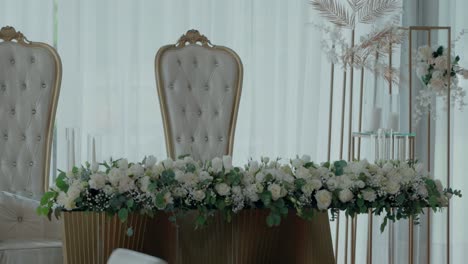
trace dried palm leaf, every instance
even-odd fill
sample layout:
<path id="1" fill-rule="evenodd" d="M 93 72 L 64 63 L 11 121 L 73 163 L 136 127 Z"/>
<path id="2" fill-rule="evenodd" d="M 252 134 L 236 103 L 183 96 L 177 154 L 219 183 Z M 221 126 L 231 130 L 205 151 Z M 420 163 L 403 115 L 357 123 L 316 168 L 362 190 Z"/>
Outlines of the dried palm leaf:
<path id="1" fill-rule="evenodd" d="M 313 7 L 315 9 L 319 11 L 321 15 L 325 18 L 330 22 L 340 27 L 354 28 L 355 24 L 355 15 L 350 13 L 347 8 L 343 5 L 334 0 L 311 0 L 310 3 Z"/>
<path id="2" fill-rule="evenodd" d="M 354 12 L 358 12 L 364 5 L 367 1 L 368 0 L 347 0 L 347 1 L 351 8 Z"/>
<path id="3" fill-rule="evenodd" d="M 358 13 L 359 18 L 359 22 L 367 24 L 374 23 L 378 19 L 385 15 L 390 14 L 396 11 L 400 8 L 399 1 L 397 0 L 367 0 L 366 4 L 360 10 L 359 15 Z"/>

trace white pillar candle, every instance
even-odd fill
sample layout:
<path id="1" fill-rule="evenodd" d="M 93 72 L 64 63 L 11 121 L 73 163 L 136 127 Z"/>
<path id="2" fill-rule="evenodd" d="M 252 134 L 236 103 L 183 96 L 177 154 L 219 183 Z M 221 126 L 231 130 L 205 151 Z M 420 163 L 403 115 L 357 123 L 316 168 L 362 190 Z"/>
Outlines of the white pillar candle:
<path id="1" fill-rule="evenodd" d="M 397 131 L 399 131 L 399 117 L 398 113 L 394 112 L 389 113 L 388 122 L 387 128 L 392 130 L 396 132 Z"/>
<path id="2" fill-rule="evenodd" d="M 67 148 L 66 152 L 67 152 L 66 156 L 67 164 L 67 171 L 70 171 L 71 169 L 71 142 L 69 138 L 66 139 L 67 144 Z"/>
<path id="3" fill-rule="evenodd" d="M 96 163 L 96 150 L 95 143 L 95 139 L 93 136 L 92 143 L 92 164 Z"/>
<path id="4" fill-rule="evenodd" d="M 71 163 L 72 169 L 75 165 L 75 132 L 73 128 L 72 132 L 71 147 Z"/>
<path id="5" fill-rule="evenodd" d="M 409 138 L 407 135 L 405 138 L 405 160 L 408 160 L 410 157 L 410 143 Z"/>
<path id="6" fill-rule="evenodd" d="M 370 131 L 377 131 L 380 127 L 382 111 L 382 109 L 377 107 L 372 110 L 370 123 L 369 128 Z"/>

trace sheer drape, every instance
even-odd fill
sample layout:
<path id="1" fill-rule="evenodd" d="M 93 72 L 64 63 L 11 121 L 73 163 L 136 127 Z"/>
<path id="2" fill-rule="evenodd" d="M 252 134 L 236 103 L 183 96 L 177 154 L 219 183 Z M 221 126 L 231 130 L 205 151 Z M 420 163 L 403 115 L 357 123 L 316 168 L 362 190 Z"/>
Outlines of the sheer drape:
<path id="1" fill-rule="evenodd" d="M 176 42 L 179 36 L 187 30 L 193 28 L 198 29 L 216 44 L 229 46 L 239 54 L 244 64 L 245 77 L 236 133 L 234 155 L 237 160 L 243 161 L 252 156 L 265 155 L 287 157 L 302 153 L 317 154 L 317 133 L 321 114 L 328 111 L 321 105 L 321 86 L 328 81 L 320 77 L 327 74 L 328 68 L 321 68 L 323 60 L 320 50 L 320 34 L 310 26 L 310 7 L 306 0 L 292 1 L 134 1 L 87 1 L 64 1 L 59 3 L 58 14 L 58 48 L 64 64 L 64 77 L 57 121 L 60 143 L 63 139 L 64 127 L 80 127 L 82 141 L 86 141 L 87 134 L 102 135 L 101 159 L 127 157 L 132 160 L 138 160 L 149 154 L 154 154 L 160 157 L 166 157 L 162 125 L 154 80 L 154 57 L 159 47 Z M 65 146 L 59 144 L 59 166 L 64 167 Z M 82 142 L 82 160 L 86 158 L 86 142 Z"/>
<path id="2" fill-rule="evenodd" d="M 95 1 L 7 0 L 0 2 L 0 25 L 13 25 L 31 39 L 55 44 L 62 58 L 64 72 L 56 125 L 57 167 L 66 169 L 66 151 L 65 128 L 79 128 L 77 162 L 89 160 L 87 138 L 95 135 L 98 139 L 98 159 L 126 157 L 132 160 L 139 160 L 149 153 L 161 158 L 166 156 L 164 137 L 154 78 L 154 57 L 159 47 L 175 42 L 182 33 L 191 28 L 198 29 L 216 44 L 228 46 L 236 51 L 243 61 L 245 74 L 233 156 L 238 164 L 250 157 L 257 158 L 261 155 L 291 157 L 297 154 L 310 154 L 314 160 L 325 161 L 327 149 L 330 65 L 321 50 L 322 34 L 313 27 L 311 23 L 321 21 L 306 0 L 285 1 L 281 0 L 240 0 L 236 1 L 218 0 L 143 0 L 139 1 L 111 0 Z M 404 1 L 403 25 L 451 25 L 454 33 L 468 27 L 468 21 L 463 11 L 468 7 L 464 0 L 442 1 Z M 453 163 L 452 186 L 468 191 L 468 183 L 463 174 L 466 166 L 464 156 L 468 141 L 465 137 L 468 126 L 463 119 L 468 118 L 466 112 L 455 111 L 453 119 Z M 468 230 L 463 225 L 466 198 L 454 200 L 452 204 L 452 263 L 461 263 L 466 254 Z M 331 159 L 339 159 L 342 69 L 336 65 Z M 385 83 L 378 78 L 376 86 L 370 72 L 366 72 L 363 128 L 367 128 L 374 97 L 381 107 L 386 99 Z M 445 259 L 445 213 L 433 217 L 432 242 L 432 263 L 443 263 Z M 407 222 L 396 223 L 396 264 L 407 259 Z M 378 217 L 374 223 L 374 260 L 386 261 L 387 233 L 380 234 Z M 358 219 L 358 240 L 357 263 L 364 263 L 367 222 L 366 216 Z M 425 247 L 426 229 L 424 216 L 415 236 L 420 243 L 416 253 L 419 263 L 424 263 L 427 257 Z M 435 125 L 432 141 L 437 148 L 444 149 L 446 125 L 443 118 Z M 462 39 L 456 46 L 456 53 L 462 56 L 462 66 L 468 59 L 467 39 Z M 446 163 L 436 155 L 433 169 L 441 179 L 445 179 Z M 401 110 L 406 112 L 407 91 L 403 86 L 399 89 Z M 357 97 L 360 71 L 355 71 L 354 96 Z M 339 260 L 343 262 L 344 233 L 341 233 Z M 347 134 L 342 157 L 347 159 Z M 402 64 L 406 63 L 407 51 L 402 50 Z M 407 122 L 402 116 L 401 124 L 402 130 Z M 422 150 L 419 154 L 422 160 L 426 159 Z M 352 131 L 358 129 L 354 119 Z M 345 121 L 347 133 L 348 117 L 346 113 Z M 346 227 L 342 219 L 340 231 Z M 366 27 L 357 36 L 367 33 Z M 356 114 L 358 105 L 355 100 L 354 109 Z M 333 234 L 336 226 L 332 222 L 331 226 Z"/>

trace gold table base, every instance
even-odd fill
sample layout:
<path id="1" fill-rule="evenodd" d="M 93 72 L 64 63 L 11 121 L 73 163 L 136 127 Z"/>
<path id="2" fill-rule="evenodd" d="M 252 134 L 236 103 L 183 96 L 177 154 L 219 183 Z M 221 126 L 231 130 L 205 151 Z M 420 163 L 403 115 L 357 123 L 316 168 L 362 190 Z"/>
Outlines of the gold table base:
<path id="1" fill-rule="evenodd" d="M 229 264 L 242 263 L 299 263 L 318 263 L 323 264 L 334 263 L 333 250 L 328 217 L 328 213 L 317 213 L 313 221 L 306 221 L 297 217 L 293 211 L 282 222 L 280 226 L 271 228 L 266 225 L 267 210 L 244 210 L 233 216 L 232 223 L 227 223 L 221 215 L 217 214 L 209 220 L 208 226 L 195 231 L 194 227 L 196 212 L 191 213 L 177 219 L 177 226 L 170 222 L 167 214 L 161 213 L 149 220 L 144 252 L 162 258 L 170 263 L 213 264 L 225 263 Z"/>
<path id="2" fill-rule="evenodd" d="M 109 217 L 104 213 L 90 212 L 65 212 L 63 215 L 64 236 L 63 241 L 64 263 L 69 264 L 105 264 L 113 250 L 117 248 L 125 248 L 137 251 L 142 251 L 147 222 L 148 218 L 144 216 L 135 214 L 130 214 L 126 223 L 123 225 L 117 216 Z M 134 232 L 132 236 L 127 236 L 127 231 L 128 227 L 132 227 Z"/>

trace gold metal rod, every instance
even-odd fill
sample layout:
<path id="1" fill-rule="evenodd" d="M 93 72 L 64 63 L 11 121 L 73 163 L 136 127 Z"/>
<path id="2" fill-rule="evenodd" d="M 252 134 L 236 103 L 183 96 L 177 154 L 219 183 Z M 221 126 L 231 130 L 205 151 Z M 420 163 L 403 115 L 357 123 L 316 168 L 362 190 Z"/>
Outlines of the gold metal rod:
<path id="1" fill-rule="evenodd" d="M 449 76 L 448 81 L 447 104 L 447 188 L 450 188 L 450 175 L 451 171 L 450 168 L 451 164 L 450 159 L 451 161 L 451 155 L 450 151 L 451 151 L 450 145 L 451 141 L 451 128 L 450 130 L 451 122 L 451 79 Z M 446 236 L 447 244 L 447 264 L 450 264 L 450 199 L 447 205 L 447 238 Z M 450 57 L 451 51 L 451 28 L 447 26 L 448 34 L 448 53 Z M 447 69 L 448 73 L 451 73 L 451 59 L 448 60 L 448 65 Z"/>
<path id="2" fill-rule="evenodd" d="M 451 28 L 452 27 L 442 26 L 412 26 L 408 29 L 411 31 L 412 30 L 443 30 L 450 30 Z"/>
<path id="3" fill-rule="evenodd" d="M 355 264 L 356 256 L 356 246 L 357 240 L 356 242 L 357 234 L 357 219 L 358 215 L 357 214 L 350 220 L 352 221 L 351 225 L 352 223 L 351 229 L 352 227 L 351 234 L 351 264 Z"/>
<path id="4" fill-rule="evenodd" d="M 369 209 L 368 214 L 368 228 L 367 247 L 367 259 L 366 263 L 368 264 L 372 264 L 372 257 L 373 239 L 373 218 L 372 209 Z"/>
<path id="5" fill-rule="evenodd" d="M 427 264 L 431 264 L 431 212 L 430 208 L 428 208 L 427 213 L 427 242 L 426 246 L 427 252 Z M 427 120 L 428 124 L 427 137 L 428 140 L 427 145 L 427 169 L 429 173 L 431 170 L 431 114 L 429 111 Z M 428 33 L 428 46 L 431 46 L 431 30 L 429 30 Z"/>
<path id="6" fill-rule="evenodd" d="M 335 263 L 338 263 L 339 249 L 339 239 L 340 223 L 339 225 L 340 219 L 340 215 L 339 210 L 336 219 L 335 218 L 336 223 L 336 227 L 335 242 Z"/>
<path id="7" fill-rule="evenodd" d="M 327 161 L 330 161 L 331 151 L 331 143 L 332 129 L 333 109 L 333 101 L 334 81 L 334 63 L 331 63 L 331 68 L 330 87 L 330 94 L 329 111 L 329 115 L 328 134 L 328 146 L 327 157 Z"/>
<path id="8" fill-rule="evenodd" d="M 344 118 L 345 114 L 346 84 L 347 73 L 346 68 L 343 72 L 343 82 L 342 103 L 341 124 L 340 146 L 340 150 L 339 159 L 343 159 L 343 154 L 344 134 Z M 340 217 L 340 213 L 338 210 L 336 221 L 336 225 L 335 246 L 335 259 L 336 263 L 338 261 L 339 243 L 339 227 L 340 223 L 339 219 Z"/>
<path id="9" fill-rule="evenodd" d="M 362 132 L 362 117 L 363 103 L 363 99 L 364 81 L 364 73 L 365 71 L 363 66 L 361 69 L 360 95 L 359 108 L 359 118 L 358 131 L 361 132 Z M 361 137 L 359 137 L 358 140 L 358 150 L 357 159 L 360 160 L 361 148 Z"/>
<path id="10" fill-rule="evenodd" d="M 352 127 L 353 121 L 352 116 L 353 118 L 353 97 L 354 77 L 354 55 L 353 53 L 351 58 L 350 73 L 350 78 L 349 91 L 350 95 L 349 97 L 349 101 L 348 124 L 349 122 L 348 131 L 348 160 L 352 162 L 351 143 Z M 355 40 L 355 30 L 353 29 L 351 33 L 351 48 L 355 47 L 354 46 Z"/>
<path id="11" fill-rule="evenodd" d="M 413 255 L 414 247 L 414 232 L 413 227 L 414 229 L 413 219 L 411 216 L 409 219 L 409 233 L 408 238 L 409 242 L 408 255 L 408 262 L 409 264 L 413 264 L 414 259 Z"/>
<path id="12" fill-rule="evenodd" d="M 413 27 L 410 27 L 409 30 L 409 39 L 408 43 L 409 47 L 408 49 L 409 57 L 409 102 L 409 123 L 408 132 L 412 133 L 412 39 Z"/>
<path id="13" fill-rule="evenodd" d="M 340 156 L 340 160 L 343 159 L 343 153 L 344 135 L 344 119 L 345 115 L 346 91 L 346 81 L 347 73 L 346 68 L 343 73 L 343 85 L 342 100 L 342 104 L 341 123 L 341 127 L 340 146 L 340 153 L 339 158 Z"/>
<path id="14" fill-rule="evenodd" d="M 346 219 L 345 220 L 346 224 L 345 231 L 345 262 L 343 263 L 347 264 L 348 262 L 348 244 L 349 236 L 348 238 L 349 230 L 349 219 L 348 215 L 346 215 Z"/>
<path id="15" fill-rule="evenodd" d="M 390 73 L 389 90 L 389 94 L 391 97 L 392 93 L 392 82 L 393 78 L 392 73 L 392 45 L 393 44 L 389 43 L 389 65 Z M 393 106 L 390 106 L 390 110 L 391 108 Z"/>

